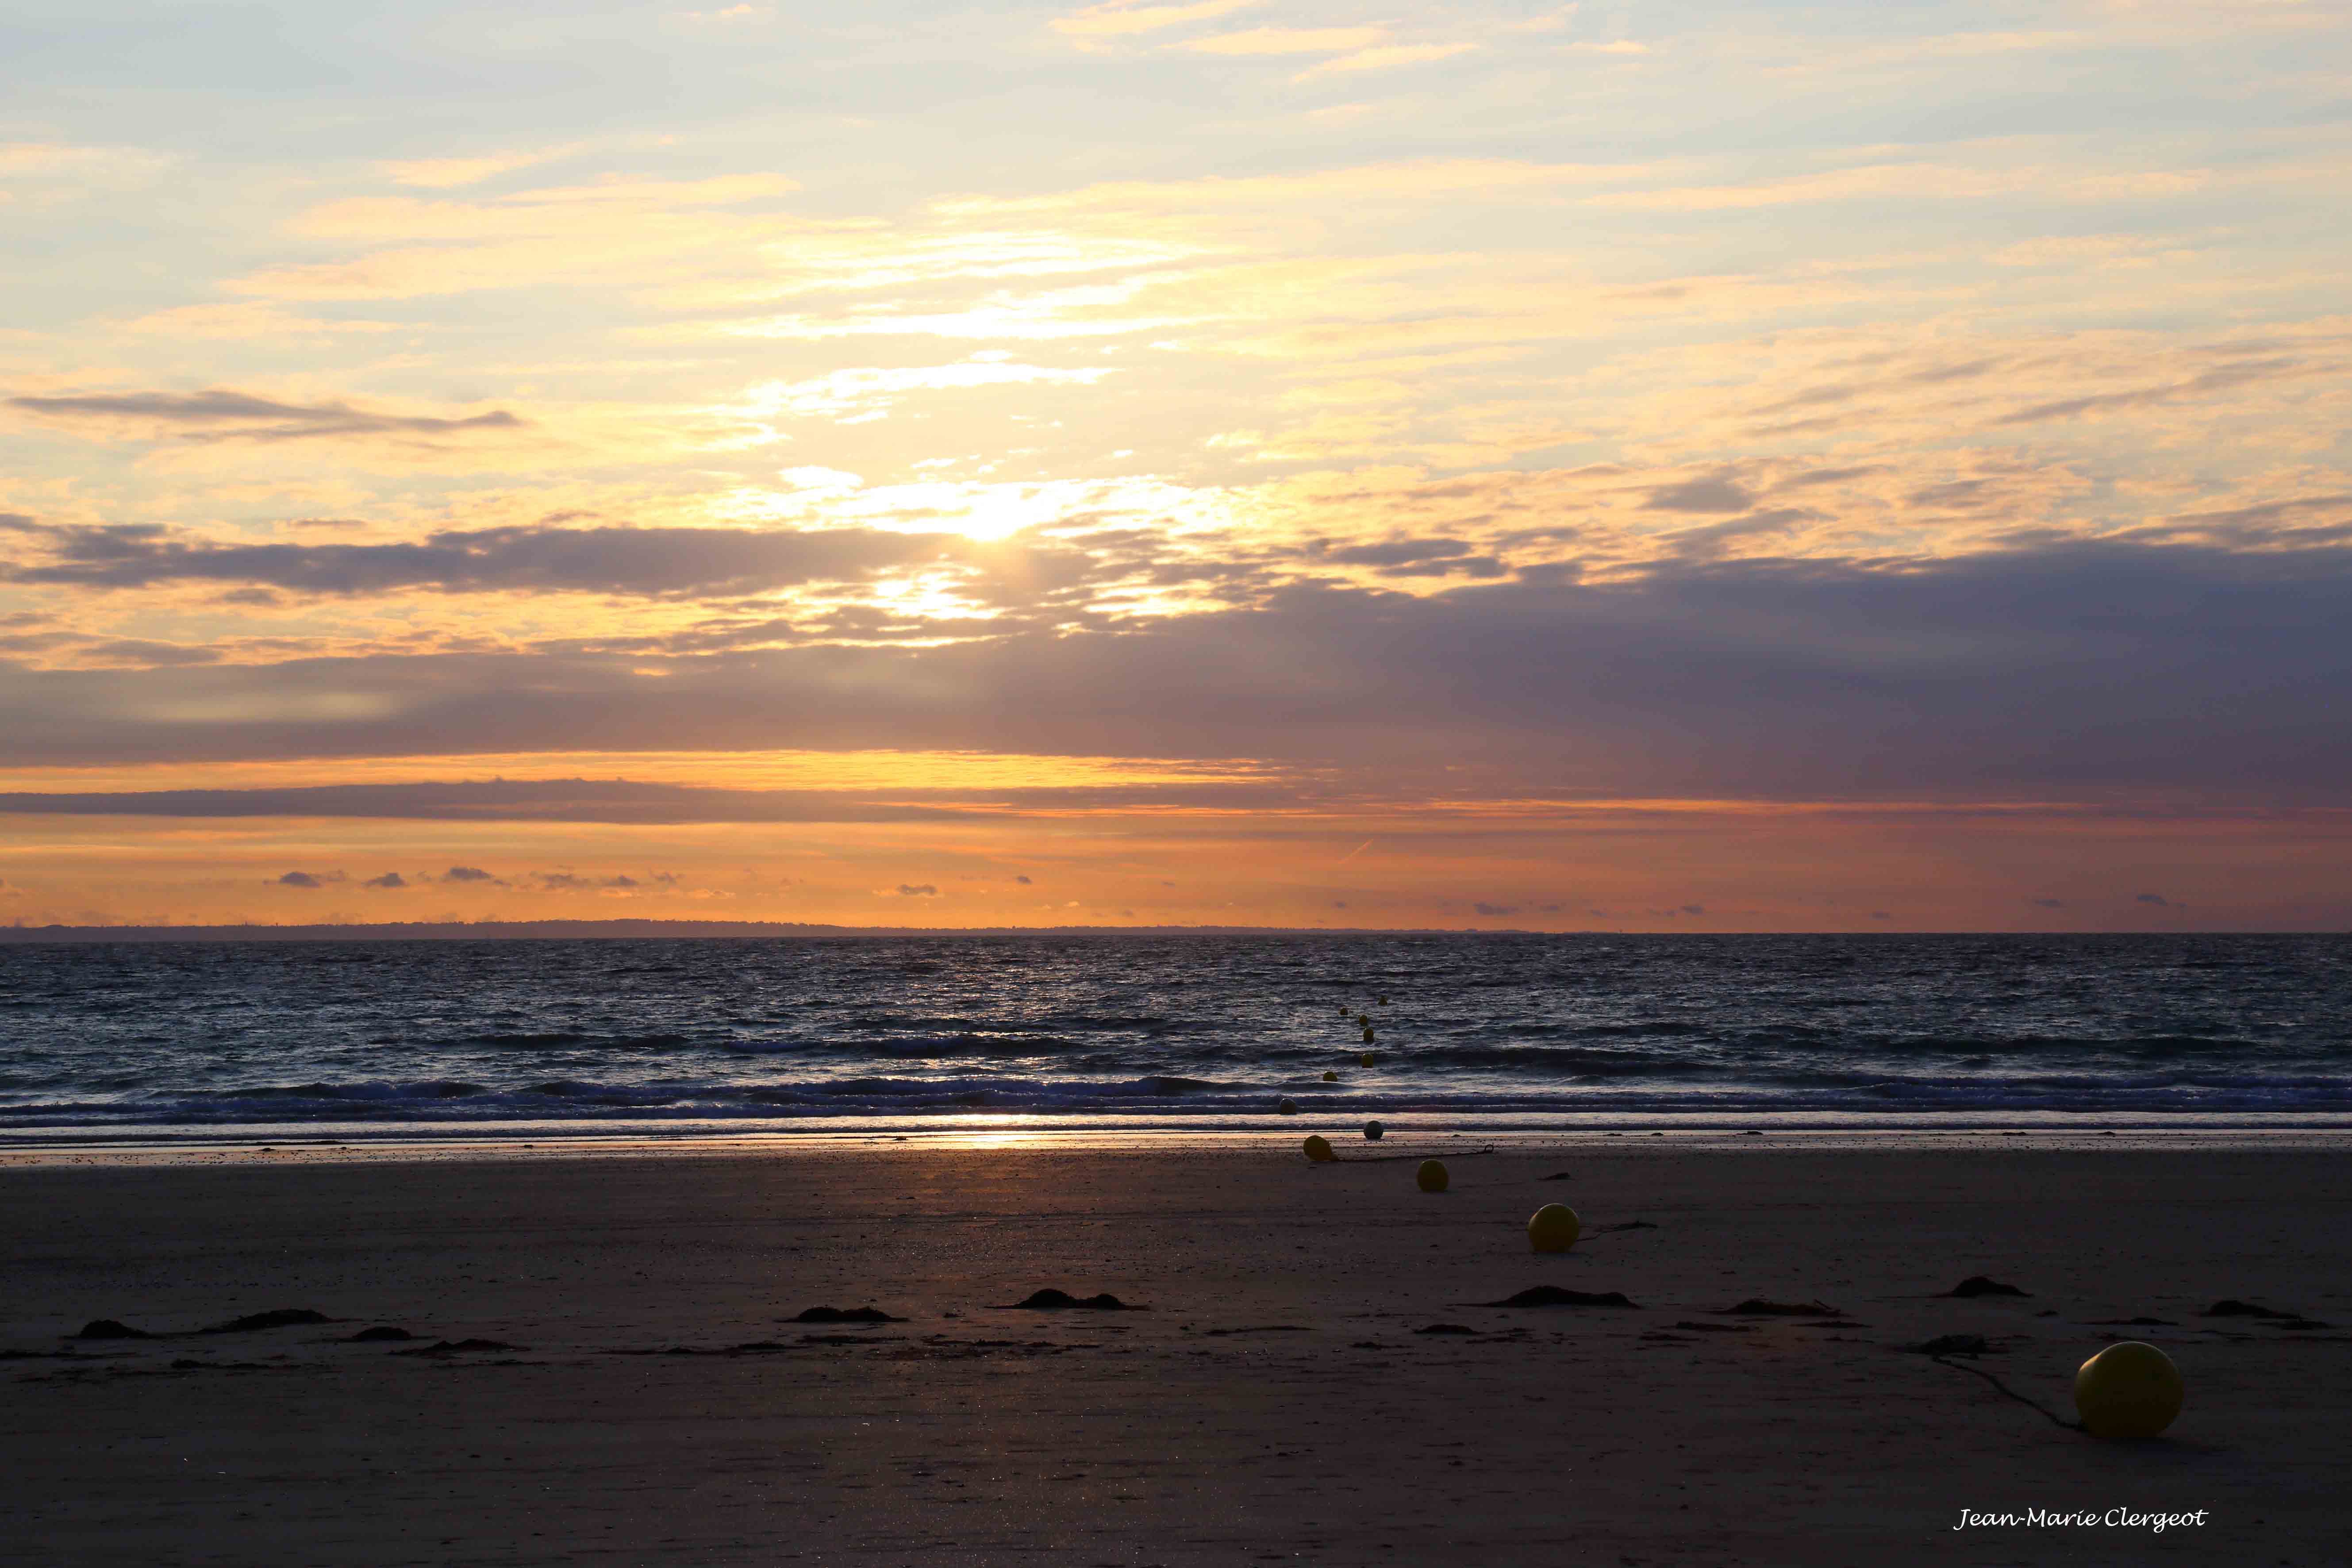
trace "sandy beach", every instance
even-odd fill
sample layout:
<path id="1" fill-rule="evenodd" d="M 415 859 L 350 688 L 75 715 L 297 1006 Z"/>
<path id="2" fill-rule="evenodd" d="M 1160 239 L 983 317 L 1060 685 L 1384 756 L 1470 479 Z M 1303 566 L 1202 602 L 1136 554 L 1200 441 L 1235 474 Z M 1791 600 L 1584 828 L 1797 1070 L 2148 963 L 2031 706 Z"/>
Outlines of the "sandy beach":
<path id="1" fill-rule="evenodd" d="M 4 1168 L 6 1561 L 49 1564 L 883 1563 L 887 1564 L 2210 1563 L 2317 1564 L 2347 1561 L 2341 1480 L 2352 1460 L 2352 1160 L 2325 1139 L 2189 1148 L 2147 1137 L 2110 1149 L 1986 1137 L 1957 1144 L 1591 1139 L 1451 1158 L 1452 1191 L 1422 1194 L 1394 1142 L 1314 1168 L 1276 1136 L 1223 1147 L 1036 1150 L 878 1146 L 761 1152 L 533 1150 L 460 1159 L 38 1154 Z M 2068 1417 L 2072 1370 L 2112 1335 L 2163 1344 L 2187 1376 L 2188 1409 L 2164 1439 L 2121 1445 L 2066 1431 L 1967 1366 Z M 1589 1234 L 1566 1256 L 1532 1256 L 1520 1227 L 1548 1201 L 1576 1206 Z M 1625 1296 L 1633 1305 L 1514 1310 L 1485 1305 L 1540 1284 Z M 1010 1308 L 1047 1286 L 1149 1310 Z M 215 1334 L 192 1331 L 281 1308 L 333 1320 Z M 1943 1362 L 1905 1348 L 1944 1335 L 1979 1335 L 1986 1352 Z M 872 1306 L 903 1322 L 802 1323 L 805 1308 Z M 1747 1299 L 1823 1303 L 1832 1317 L 1733 1315 Z M 1954 1526 L 2035 1509 L 2095 1516 L 2093 1523 Z M 113 1320 L 157 1338 L 68 1339 L 90 1320 Z M 2203 1315 L 2224 1298 L 2305 1316 L 2294 1319 Z M 2030 1295 L 1943 1295 L 1979 1274 Z M 2108 1511 L 2203 1518 L 2157 1531 Z"/>

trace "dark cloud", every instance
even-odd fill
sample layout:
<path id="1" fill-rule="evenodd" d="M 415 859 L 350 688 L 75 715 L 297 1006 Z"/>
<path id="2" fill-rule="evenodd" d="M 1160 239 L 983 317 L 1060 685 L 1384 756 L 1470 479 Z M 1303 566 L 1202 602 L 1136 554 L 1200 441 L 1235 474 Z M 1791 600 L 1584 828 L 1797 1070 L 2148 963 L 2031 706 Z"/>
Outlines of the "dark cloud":
<path id="1" fill-rule="evenodd" d="M 1735 541 L 1783 531 L 1801 523 L 1816 519 L 1820 514 L 1802 509 L 1779 509 L 1754 512 L 1721 522 L 1676 531 L 1666 537 L 1679 558 L 1695 561 L 1719 557 Z"/>
<path id="2" fill-rule="evenodd" d="M 1990 421 L 1994 427 L 2080 416 L 2087 414 L 2146 406 L 2258 383 L 2309 374 L 2324 367 L 2303 359 L 2284 356 L 2226 365 L 2176 383 L 2046 402 L 2021 409 Z"/>
<path id="3" fill-rule="evenodd" d="M 2135 896 L 2135 902 L 2158 907 L 2175 907 L 2173 901 L 2160 893 L 2149 892 L 2142 892 Z"/>
<path id="4" fill-rule="evenodd" d="M 346 403 L 291 404 L 222 388 L 187 394 L 154 392 L 65 396 L 18 396 L 6 399 L 7 405 L 48 417 L 70 420 L 141 421 L 174 428 L 184 440 L 269 442 L 380 436 L 416 437 L 448 437 L 472 431 L 515 429 L 526 422 L 504 410 L 457 419 L 397 416 L 355 408 Z"/>
<path id="5" fill-rule="evenodd" d="M 1478 915 L 1485 917 L 1498 917 L 1514 915 L 1519 912 L 1517 906 L 1498 905 L 1481 901 L 1474 902 L 1473 908 Z"/>
<path id="6" fill-rule="evenodd" d="M 2063 900 L 2045 898 L 2036 898 L 2027 901 L 2037 907 L 2052 910 L 2061 909 L 2064 907 Z"/>
<path id="7" fill-rule="evenodd" d="M 1235 810 L 1297 805 L 1301 797 L 1293 789 L 1264 784 L 1045 787 L 992 791 L 983 804 L 967 788 L 876 792 L 881 798 L 834 791 L 739 790 L 614 780 L 556 779 L 275 788 L 0 795 L 0 814 L 232 818 L 282 816 L 420 820 L 590 822 L 650 825 L 704 822 L 915 822 L 966 820 L 1027 810 L 1113 809 L 1124 806 L 1209 805 Z M 452 868 L 439 882 L 507 884 L 478 868 Z M 573 877 L 561 886 L 592 885 Z M 620 878 L 604 886 L 636 886 Z M 543 886 L 555 873 L 533 874 Z"/>
<path id="8" fill-rule="evenodd" d="M 366 544 L 311 543 L 233 544 L 178 535 L 149 524 L 59 525 L 37 530 L 48 547 L 48 559 L 0 571 L 0 581 L 106 588 L 133 588 L 176 582 L 236 582 L 317 595 L 356 595 L 422 588 L 446 592 L 583 592 L 652 596 L 751 594 L 811 582 L 856 579 L 878 571 L 940 558 L 959 542 L 949 537 L 853 528 L 794 531 L 690 528 L 566 527 L 541 523 L 437 532 L 420 542 Z"/>
<path id="9" fill-rule="evenodd" d="M 1776 491 L 1845 482 L 1853 479 L 1868 477 L 1890 470 L 1888 465 L 1862 465 L 1850 467 L 1811 470 L 1781 480 L 1771 488 Z"/>
<path id="10" fill-rule="evenodd" d="M 823 645 L 691 654 L 483 651 L 133 670 L 0 668 L 0 728 L 18 765 L 563 750 L 920 749 L 1175 758 L 1254 757 L 1311 767 L 1357 765 L 1401 777 L 1458 762 L 1528 792 L 1801 798 L 2072 797 L 2163 788 L 2317 804 L 2352 796 L 2352 549 L 2228 550 L 2207 544 L 2044 541 L 1991 553 L 1886 563 L 1757 559 L 1669 563 L 1617 581 L 1566 575 L 1460 587 L 1424 597 L 1318 584 L 1281 589 L 1250 608 L 1113 625 L 1097 622 L 922 648 Z M 690 820 L 719 797 L 665 786 L 544 781 L 501 797 L 491 785 L 431 785 L 404 795 L 306 795 L 315 805 L 411 816 L 434 790 L 446 816 Z M 932 818 L 987 797 L 759 796 L 753 819 L 818 820 L 817 809 L 857 809 L 870 821 Z M 88 796 L 16 797 L 0 809 L 105 810 Z M 210 815 L 224 795 L 172 791 L 177 815 Z"/>
<path id="11" fill-rule="evenodd" d="M 1402 564 L 1382 569 L 1381 576 L 1395 578 L 1434 577 L 1454 575 L 1475 578 L 1496 578 L 1508 575 L 1509 568 L 1497 557 L 1481 554 L 1449 558 Z"/>
<path id="12" fill-rule="evenodd" d="M 460 883 L 490 882 L 498 880 L 492 874 L 478 868 L 454 865 L 438 879 L 445 883 Z"/>
<path id="13" fill-rule="evenodd" d="M 1018 884 L 1025 886 L 1032 884 L 1032 879 L 1025 875 L 1018 875 L 1015 879 Z"/>
<path id="14" fill-rule="evenodd" d="M 302 889 L 317 889 L 323 885 L 321 879 L 314 875 L 300 871 L 289 871 L 277 879 L 278 885 Z"/>
<path id="15" fill-rule="evenodd" d="M 1736 513 L 1748 510 L 1754 499 L 1738 484 L 1718 477 L 1695 479 L 1654 489 L 1643 505 L 1648 510 L 1704 513 Z"/>
<path id="16" fill-rule="evenodd" d="M 1474 547 L 1463 541 L 1448 539 L 1400 539 L 1368 544 L 1332 547 L 1320 542 L 1315 552 L 1318 560 L 1338 563 L 1387 567 L 1433 562 L 1470 555 Z"/>
<path id="17" fill-rule="evenodd" d="M 898 897 L 939 897 L 937 887 L 929 884 L 917 885 L 902 883 L 897 886 L 896 892 Z"/>
<path id="18" fill-rule="evenodd" d="M 165 643 L 143 639 L 116 639 L 86 644 L 77 650 L 79 657 L 111 662 L 149 666 L 208 664 L 217 662 L 222 656 L 218 650 L 205 647 Z"/>
<path id="19" fill-rule="evenodd" d="M 411 886 L 399 872 L 393 871 L 365 880 L 362 885 L 366 888 L 383 889 L 401 889 Z"/>

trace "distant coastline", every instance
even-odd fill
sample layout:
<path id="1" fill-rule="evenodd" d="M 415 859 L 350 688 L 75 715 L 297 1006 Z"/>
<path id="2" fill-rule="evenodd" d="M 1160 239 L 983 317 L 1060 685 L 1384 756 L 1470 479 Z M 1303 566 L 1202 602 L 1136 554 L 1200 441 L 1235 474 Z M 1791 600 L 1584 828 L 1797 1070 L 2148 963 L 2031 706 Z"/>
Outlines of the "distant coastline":
<path id="1" fill-rule="evenodd" d="M 1066 936 L 1507 935 L 1555 934 L 1510 929 L 1070 925 L 945 928 L 845 925 L 799 922 L 618 919 L 611 920 L 275 925 L 262 924 L 154 926 L 0 926 L 0 942 L 393 941 L 698 938 L 794 938 L 837 939 L 966 936 Z"/>

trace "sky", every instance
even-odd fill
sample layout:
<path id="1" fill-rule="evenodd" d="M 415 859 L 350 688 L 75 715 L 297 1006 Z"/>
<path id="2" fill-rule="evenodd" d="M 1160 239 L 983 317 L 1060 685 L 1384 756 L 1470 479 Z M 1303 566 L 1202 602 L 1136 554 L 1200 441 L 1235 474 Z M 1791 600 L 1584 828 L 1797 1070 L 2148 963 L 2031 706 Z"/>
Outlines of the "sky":
<path id="1" fill-rule="evenodd" d="M 1186 924 L 1703 931 L 2347 930 L 2352 906 L 2352 7 L 2313 0 L 2043 0 L 2039 5 L 1466 4 L 1374 10 L 1303 0 L 1123 0 L 1072 5 L 239 4 L 16 0 L 0 17 L 0 925 L 699 918 L 927 926 Z"/>

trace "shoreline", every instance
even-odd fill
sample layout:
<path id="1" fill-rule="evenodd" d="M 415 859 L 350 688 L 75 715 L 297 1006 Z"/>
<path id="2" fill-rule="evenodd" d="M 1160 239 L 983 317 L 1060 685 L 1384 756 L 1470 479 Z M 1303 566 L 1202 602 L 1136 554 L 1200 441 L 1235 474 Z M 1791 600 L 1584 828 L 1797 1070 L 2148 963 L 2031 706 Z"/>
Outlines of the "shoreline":
<path id="1" fill-rule="evenodd" d="M 143 1165 L 236 1163 L 479 1163 L 518 1159 L 801 1157 L 895 1152 L 911 1154 L 970 1152 L 1283 1155 L 1297 1158 L 1305 1135 L 1319 1131 L 1334 1140 L 1339 1163 L 1394 1163 L 1417 1155 L 1444 1157 L 1467 1152 L 1531 1157 L 1591 1153 L 1633 1157 L 1702 1153 L 1832 1152 L 2311 1151 L 2352 1153 L 2352 1117 L 2309 1122 L 2108 1121 L 2090 1125 L 2019 1124 L 2010 1118 L 1932 1126 L 1780 1125 L 1769 1117 L 1750 1119 L 1760 1125 L 1631 1126 L 1570 1129 L 1481 1129 L 1390 1120 L 1382 1141 L 1302 1117 L 1292 1126 L 1202 1129 L 1066 1126 L 838 1127 L 823 1130 L 618 1131 L 583 1123 L 494 1134 L 471 1126 L 428 1133 L 411 1129 L 355 1137 L 331 1127 L 205 1130 L 166 1140 L 147 1130 L 75 1130 L 37 1139 L 0 1134 L 0 1170 L 59 1163 Z"/>

